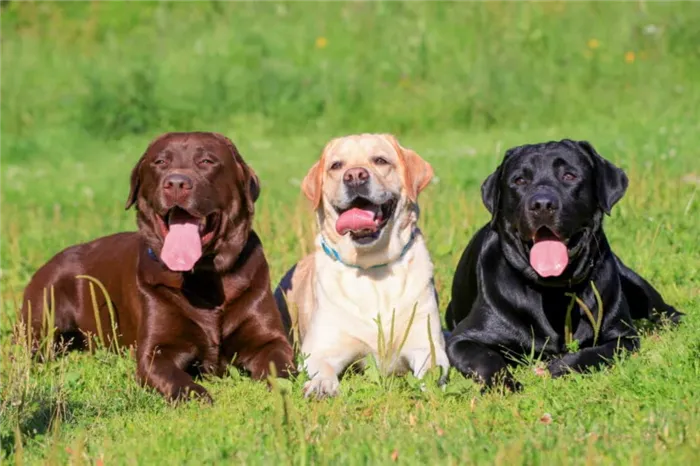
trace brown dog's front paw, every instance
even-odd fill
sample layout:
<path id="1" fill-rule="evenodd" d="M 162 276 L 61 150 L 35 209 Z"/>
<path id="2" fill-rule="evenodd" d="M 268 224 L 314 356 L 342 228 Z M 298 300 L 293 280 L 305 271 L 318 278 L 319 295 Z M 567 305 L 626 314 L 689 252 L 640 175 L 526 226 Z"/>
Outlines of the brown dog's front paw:
<path id="1" fill-rule="evenodd" d="M 198 384 L 194 383 L 175 389 L 172 398 L 176 402 L 183 402 L 193 400 L 195 399 L 209 404 L 213 404 L 213 400 L 205 388 Z"/>
<path id="2" fill-rule="evenodd" d="M 291 351 L 284 350 L 275 350 L 267 354 L 262 354 L 249 364 L 247 368 L 250 371 L 252 378 L 260 380 L 267 378 L 270 375 L 281 378 L 286 378 L 297 373 L 291 355 Z"/>

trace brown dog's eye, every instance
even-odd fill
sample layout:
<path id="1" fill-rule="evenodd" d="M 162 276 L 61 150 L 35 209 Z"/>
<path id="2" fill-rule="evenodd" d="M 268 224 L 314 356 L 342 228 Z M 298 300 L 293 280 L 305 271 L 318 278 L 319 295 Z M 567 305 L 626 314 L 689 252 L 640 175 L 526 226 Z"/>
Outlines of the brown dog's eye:
<path id="1" fill-rule="evenodd" d="M 205 165 L 210 165 L 214 164 L 214 161 L 210 159 L 203 159 L 198 163 Z"/>
<path id="2" fill-rule="evenodd" d="M 164 159 L 158 159 L 153 162 L 156 165 L 164 165 L 166 162 L 166 160 Z"/>
<path id="3" fill-rule="evenodd" d="M 563 178 L 566 181 L 573 181 L 577 179 L 576 175 L 573 174 L 569 172 L 565 172 L 567 173 L 564 173 Z"/>
<path id="4" fill-rule="evenodd" d="M 343 163 L 339 161 L 335 161 L 330 167 L 330 170 L 338 170 L 343 167 Z"/>
<path id="5" fill-rule="evenodd" d="M 525 178 L 521 177 L 517 177 L 514 181 L 515 184 L 521 186 L 525 185 L 527 184 L 527 180 Z"/>
<path id="6" fill-rule="evenodd" d="M 373 162 L 377 165 L 387 165 L 389 164 L 388 160 L 383 157 L 375 157 L 373 160 Z"/>

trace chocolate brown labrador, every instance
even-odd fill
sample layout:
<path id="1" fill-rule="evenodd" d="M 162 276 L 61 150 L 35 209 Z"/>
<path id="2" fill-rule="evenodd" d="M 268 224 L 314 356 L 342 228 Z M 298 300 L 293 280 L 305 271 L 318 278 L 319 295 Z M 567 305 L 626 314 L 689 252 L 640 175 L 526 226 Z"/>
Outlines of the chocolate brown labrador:
<path id="1" fill-rule="evenodd" d="M 257 379 L 265 378 L 273 365 L 278 376 L 287 376 L 293 368 L 293 353 L 271 292 L 269 271 L 260 240 L 252 228 L 255 201 L 259 193 L 259 182 L 253 170 L 246 165 L 233 143 L 224 136 L 213 133 L 166 133 L 153 141 L 132 171 L 130 192 L 125 208 L 136 206 L 139 230 L 104 237 L 63 250 L 37 271 L 25 291 L 22 312 L 24 322 L 30 322 L 35 348 L 46 335 L 44 297 L 53 287 L 55 343 L 74 348 L 87 348 L 89 337 L 101 334 L 108 345 L 112 345 L 110 314 L 104 293 L 97 292 L 98 313 L 94 308 L 88 279 L 76 277 L 86 275 L 97 279 L 107 290 L 115 315 L 117 340 L 120 345 L 136 345 L 137 378 L 170 399 L 182 399 L 195 395 L 211 400 L 206 390 L 192 378 L 200 373 L 224 374 L 229 363 L 241 368 Z"/>

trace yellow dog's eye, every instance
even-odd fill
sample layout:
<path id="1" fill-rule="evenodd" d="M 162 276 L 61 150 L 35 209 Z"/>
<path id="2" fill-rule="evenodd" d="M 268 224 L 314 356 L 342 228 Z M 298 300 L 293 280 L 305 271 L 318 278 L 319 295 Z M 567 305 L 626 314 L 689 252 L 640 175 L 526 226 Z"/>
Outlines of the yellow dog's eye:
<path id="1" fill-rule="evenodd" d="M 379 156 L 374 158 L 373 161 L 376 165 L 388 165 L 389 163 L 387 159 L 383 157 Z"/>
<path id="2" fill-rule="evenodd" d="M 339 161 L 337 161 L 330 165 L 330 170 L 338 170 L 342 168 L 343 166 L 343 162 Z"/>

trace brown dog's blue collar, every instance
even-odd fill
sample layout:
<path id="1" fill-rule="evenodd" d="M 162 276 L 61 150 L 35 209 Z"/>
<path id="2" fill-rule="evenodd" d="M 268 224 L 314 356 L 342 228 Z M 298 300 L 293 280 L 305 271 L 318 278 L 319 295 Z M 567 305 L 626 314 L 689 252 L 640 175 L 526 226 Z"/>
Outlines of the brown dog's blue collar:
<path id="1" fill-rule="evenodd" d="M 391 262 L 380 264 L 376 264 L 366 268 L 355 264 L 348 264 L 342 260 L 337 250 L 333 249 L 326 241 L 322 234 L 321 236 L 321 246 L 324 252 L 332 259 L 348 267 L 362 269 L 370 269 L 383 267 L 389 265 Z M 409 239 L 396 261 L 404 256 L 413 243 L 417 234 L 417 228 L 414 228 Z"/>
<path id="2" fill-rule="evenodd" d="M 155 261 L 160 263 L 161 262 L 159 258 L 155 253 L 151 247 L 148 247 L 147 249 L 147 253 L 150 258 Z"/>

